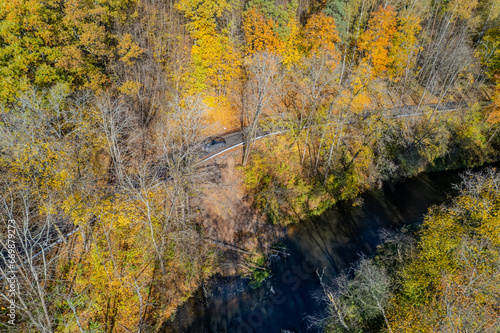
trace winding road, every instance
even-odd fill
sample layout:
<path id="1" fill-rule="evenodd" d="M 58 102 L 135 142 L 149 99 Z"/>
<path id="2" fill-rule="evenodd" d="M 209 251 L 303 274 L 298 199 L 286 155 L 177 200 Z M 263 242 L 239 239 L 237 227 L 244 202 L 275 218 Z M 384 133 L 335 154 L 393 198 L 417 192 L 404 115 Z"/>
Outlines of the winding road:
<path id="1" fill-rule="evenodd" d="M 467 103 L 463 102 L 449 102 L 451 103 L 439 104 L 432 104 L 420 106 L 405 106 L 387 109 L 388 114 L 384 118 L 397 118 L 414 116 L 418 116 L 434 112 L 438 113 L 451 112 L 459 110 L 461 106 L 467 106 Z M 218 149 L 211 154 L 207 155 L 200 161 L 194 165 L 199 165 L 220 155 L 235 148 L 242 146 L 244 144 L 242 130 L 221 137 L 226 140 L 226 146 Z M 282 134 L 290 130 L 282 130 L 269 133 L 264 133 L 261 135 L 256 137 L 255 140 L 274 135 Z M 355 121 L 344 121 L 340 123 L 347 124 L 352 123 Z M 337 122 L 333 122 L 325 125 L 334 125 L 338 124 Z M 428 111 L 419 112 L 419 110 L 427 109 Z M 364 112 L 367 114 L 373 111 L 371 110 Z"/>
<path id="2" fill-rule="evenodd" d="M 420 106 L 406 106 L 388 109 L 388 115 L 384 116 L 387 118 L 394 118 L 414 116 L 418 116 L 434 112 L 440 113 L 445 112 L 451 112 L 459 110 L 461 106 L 466 106 L 467 104 L 463 102 L 450 102 L 452 103 L 440 104 L 435 104 Z M 243 140 L 242 130 L 222 136 L 226 141 L 226 146 L 219 149 L 210 154 L 205 155 L 195 166 L 200 165 L 227 152 L 241 146 L 246 143 Z M 52 248 L 63 241 L 62 237 L 55 232 L 53 239 L 54 240 L 46 241 L 47 246 L 30 258 L 33 259 Z M 282 130 L 269 133 L 264 133 L 256 137 L 254 140 L 258 140 L 270 136 L 282 134 L 290 130 Z M 63 234 L 65 239 L 78 231 L 78 227 Z M 340 122 L 346 124 L 353 123 L 354 120 Z M 2 249 L 0 256 L 4 256 L 5 249 Z M 337 122 L 333 122 L 325 125 L 333 125 L 338 124 Z M 171 177 L 167 177 L 164 181 L 171 179 Z M 373 111 L 366 111 L 367 114 Z M 0 281 L 4 278 L 2 275 Z M 486 105 L 487 107 L 491 102 Z"/>

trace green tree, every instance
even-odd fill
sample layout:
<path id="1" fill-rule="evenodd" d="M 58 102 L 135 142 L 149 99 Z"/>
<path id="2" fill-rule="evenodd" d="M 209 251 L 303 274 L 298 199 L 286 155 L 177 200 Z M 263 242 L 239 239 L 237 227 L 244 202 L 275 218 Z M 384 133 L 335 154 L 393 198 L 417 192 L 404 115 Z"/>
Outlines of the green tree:
<path id="1" fill-rule="evenodd" d="M 346 2 L 342 0 L 327 0 L 325 7 L 323 10 L 324 14 L 333 18 L 335 21 L 339 36 L 340 36 L 340 40 L 344 41 L 347 39 L 348 27 L 348 23 L 346 20 Z"/>
<path id="2" fill-rule="evenodd" d="M 95 90 L 110 83 L 106 66 L 114 56 L 117 39 L 110 27 L 124 21 L 134 0 L 107 1 L 103 0 L 92 2 L 81 0 L 70 0 L 66 2 L 34 0 L 0 0 L 0 100 L 12 101 L 32 84 L 41 87 L 47 87 L 57 82 L 68 82 L 74 87 L 87 87 Z"/>
<path id="3" fill-rule="evenodd" d="M 247 5 L 247 10 L 254 8 L 258 11 L 263 14 L 265 20 L 271 20 L 275 22 L 273 29 L 279 38 L 284 41 L 288 38 L 291 32 L 289 22 L 295 18 L 298 5 L 298 1 L 294 0 L 290 1 L 287 6 L 280 5 L 276 5 L 274 1 L 266 0 L 250 0 Z"/>

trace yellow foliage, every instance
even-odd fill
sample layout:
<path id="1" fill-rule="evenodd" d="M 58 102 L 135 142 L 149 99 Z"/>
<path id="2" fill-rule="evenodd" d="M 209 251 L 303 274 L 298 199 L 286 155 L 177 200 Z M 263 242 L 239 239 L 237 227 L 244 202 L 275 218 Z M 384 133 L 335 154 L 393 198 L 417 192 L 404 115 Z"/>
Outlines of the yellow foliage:
<path id="1" fill-rule="evenodd" d="M 280 38 L 276 32 L 277 23 L 270 19 L 266 19 L 263 14 L 256 7 L 252 7 L 243 14 L 243 30 L 245 34 L 245 41 L 246 53 L 251 55 L 257 52 L 264 51 L 277 54 L 282 54 L 285 47 L 285 43 Z"/>
<path id="2" fill-rule="evenodd" d="M 416 35 L 421 29 L 419 17 L 409 17 L 407 18 L 402 18 L 398 20 L 399 22 L 397 30 L 394 35 L 393 46 L 390 50 L 389 57 L 392 62 L 390 66 L 389 75 L 393 80 L 397 81 L 404 76 L 404 70 L 414 68 L 416 65 L 416 57 L 418 52 L 422 50 L 422 47 L 417 46 L 418 42 Z"/>
<path id="3" fill-rule="evenodd" d="M 310 55 L 321 56 L 325 56 L 330 59 L 329 64 L 331 67 L 335 67 L 339 59 L 339 55 L 336 49 L 336 44 L 341 40 L 338 36 L 334 19 L 325 15 L 323 12 L 312 16 L 307 22 L 304 28 L 303 37 L 303 43 L 305 48 Z"/>
<path id="4" fill-rule="evenodd" d="M 226 30 L 218 31 L 217 26 L 216 18 L 220 17 L 224 12 L 230 10 L 233 5 L 228 1 L 220 1 L 182 0 L 176 6 L 187 18 L 191 20 L 187 27 L 194 42 L 191 48 L 191 69 L 186 72 L 187 76 L 185 79 L 187 93 L 191 95 L 202 92 L 209 87 L 216 89 L 218 94 L 224 94 L 225 89 L 233 79 L 239 75 L 239 70 L 240 62 L 237 50 L 228 35 Z"/>
<path id="5" fill-rule="evenodd" d="M 133 39 L 132 34 L 125 34 L 121 39 L 118 46 L 118 53 L 121 57 L 120 56 L 120 61 L 121 61 L 128 65 L 133 65 L 133 60 L 138 58 L 145 52 Z"/>
<path id="6" fill-rule="evenodd" d="M 453 15 L 453 17 L 470 21 L 472 15 L 474 11 L 478 6 L 478 0 L 451 0 L 447 5 L 446 11 Z"/>
<path id="7" fill-rule="evenodd" d="M 465 331 L 467 327 L 476 326 L 481 331 L 487 331 L 494 326 L 499 314 L 495 299 L 500 292 L 500 281 L 498 271 L 498 263 L 500 259 L 500 195 L 498 188 L 499 177 L 493 168 L 478 174 L 469 173 L 464 176 L 460 194 L 455 199 L 450 207 L 438 207 L 431 209 L 425 219 L 419 242 L 419 256 L 406 266 L 402 274 L 403 292 L 393 301 L 400 306 L 394 307 L 391 316 L 392 326 L 395 331 L 411 332 L 411 328 L 424 332 L 433 332 L 442 330 L 444 325 L 454 324 L 457 331 Z"/>
<path id="8" fill-rule="evenodd" d="M 292 18 L 288 23 L 288 27 L 290 32 L 284 44 L 283 55 L 283 64 L 288 67 L 294 64 L 298 64 L 302 56 L 300 49 L 301 45 L 300 40 L 300 31 L 298 23 Z"/>
<path id="9" fill-rule="evenodd" d="M 144 219 L 139 209 L 142 203 L 127 200 L 127 198 L 117 195 L 112 197 L 88 198 L 92 201 L 83 202 L 81 194 L 76 193 L 65 202 L 64 209 L 80 227 L 84 228 L 89 217 L 96 216 L 95 226 L 93 230 L 93 242 L 90 253 L 84 255 L 82 264 L 79 269 L 75 266 L 77 277 L 75 285 L 76 292 L 80 293 L 85 290 L 91 301 L 91 305 L 81 309 L 81 319 L 86 318 L 93 320 L 98 319 L 100 323 L 113 326 L 118 324 L 128 327 L 137 327 L 139 319 L 140 298 L 144 299 L 147 294 L 146 289 L 152 281 L 154 265 L 152 263 L 153 258 L 148 235 L 143 226 Z"/>
<path id="10" fill-rule="evenodd" d="M 142 83 L 134 81 L 126 81 L 118 88 L 120 92 L 126 95 L 130 95 L 133 96 L 138 94 L 143 85 L 142 84 Z"/>

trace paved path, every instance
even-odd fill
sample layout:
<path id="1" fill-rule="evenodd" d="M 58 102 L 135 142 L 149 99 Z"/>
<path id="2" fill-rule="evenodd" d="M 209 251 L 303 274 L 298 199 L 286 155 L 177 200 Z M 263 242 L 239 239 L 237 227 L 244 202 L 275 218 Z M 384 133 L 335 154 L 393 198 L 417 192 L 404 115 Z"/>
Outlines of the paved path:
<path id="1" fill-rule="evenodd" d="M 450 112 L 458 110 L 460 106 L 467 105 L 466 103 L 454 102 L 453 102 L 440 105 L 434 104 L 422 106 L 407 106 L 389 109 L 386 118 L 394 118 L 423 115 L 432 112 L 436 112 L 440 113 L 445 112 Z M 242 133 L 243 132 L 239 131 L 222 136 L 226 141 L 226 146 L 217 150 L 211 154 L 207 154 L 204 158 L 195 164 L 196 166 L 223 154 L 226 152 L 241 146 L 244 145 Z M 257 140 L 274 135 L 282 134 L 290 130 L 282 130 L 270 133 L 265 133 L 255 138 Z M 63 240 L 59 239 L 53 243 L 52 243 L 43 249 L 32 258 L 39 256 L 42 253 L 49 250 L 54 246 L 60 243 Z M 64 238 L 66 238 L 79 230 L 79 227 L 66 233 Z M 343 121 L 346 124 L 354 122 L 352 121 Z M 333 125 L 338 123 L 334 122 L 326 125 Z M 373 111 L 365 111 L 367 115 Z M 172 179 L 169 177 L 164 180 Z M 0 281 L 4 278 L 0 277 Z"/>
<path id="2" fill-rule="evenodd" d="M 433 112 L 439 113 L 456 111 L 462 106 L 466 106 L 466 102 L 452 102 L 444 104 L 432 104 L 420 106 L 406 106 L 387 109 L 388 113 L 385 117 L 388 118 L 395 118 L 417 116 Z M 208 154 L 200 161 L 195 164 L 199 165 L 237 147 L 241 146 L 246 142 L 243 142 L 243 136 L 241 130 L 240 131 L 222 136 L 226 141 L 225 147 L 220 148 L 210 154 Z M 255 140 L 258 140 L 268 136 L 276 135 L 284 133 L 290 130 L 282 130 L 270 133 L 266 133 L 256 137 Z M 352 121 L 344 121 L 341 123 L 348 124 L 354 122 Z M 337 124 L 337 122 L 333 122 L 325 125 L 332 125 Z M 371 111 L 366 111 L 365 114 L 368 115 Z"/>

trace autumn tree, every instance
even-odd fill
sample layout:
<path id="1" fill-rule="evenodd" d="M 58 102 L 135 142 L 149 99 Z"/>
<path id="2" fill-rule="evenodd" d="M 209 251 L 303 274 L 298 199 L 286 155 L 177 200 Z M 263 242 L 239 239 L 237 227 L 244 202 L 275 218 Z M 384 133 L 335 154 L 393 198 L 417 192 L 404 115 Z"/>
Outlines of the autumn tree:
<path id="1" fill-rule="evenodd" d="M 297 0 L 293 0 L 284 4 L 277 4 L 273 1 L 267 0 L 250 0 L 247 5 L 247 11 L 251 11 L 256 10 L 263 15 L 264 20 L 269 22 L 270 19 L 274 24 L 273 29 L 277 36 L 282 40 L 286 40 L 291 32 L 290 22 L 294 20 L 298 4 Z"/>
<path id="2" fill-rule="evenodd" d="M 368 29 L 361 35 L 359 45 L 360 51 L 365 53 L 362 61 L 372 68 L 373 76 L 385 75 L 390 63 L 389 52 L 393 44 L 393 39 L 396 32 L 397 31 L 396 26 L 397 21 L 396 18 L 397 13 L 392 6 L 383 7 L 381 5 L 378 10 L 372 13 L 371 17 L 368 23 Z"/>
<path id="3" fill-rule="evenodd" d="M 270 18 L 266 18 L 263 13 L 259 11 L 256 7 L 252 7 L 244 13 L 243 30 L 245 34 L 245 45 L 247 54 L 252 54 L 258 52 L 265 51 L 279 54 L 283 52 L 284 42 L 280 37 L 276 31 L 277 23 Z"/>
<path id="4" fill-rule="evenodd" d="M 231 39 L 228 33 L 228 26 L 219 26 L 216 21 L 232 9 L 232 3 L 228 1 L 194 1 L 184 0 L 179 2 L 176 6 L 190 21 L 187 26 L 187 28 L 194 42 L 191 49 L 191 56 L 193 68 L 186 88 L 194 93 L 199 93 L 209 87 L 214 88 L 217 94 L 223 94 L 227 86 L 234 78 L 238 76 L 239 64 L 237 52 Z"/>
<path id="5" fill-rule="evenodd" d="M 390 60 L 389 77 L 394 80 L 401 82 L 404 85 L 411 81 L 414 71 L 418 54 L 421 49 L 417 36 L 421 29 L 419 17 L 409 17 L 407 18 L 398 18 L 397 30 L 394 35 L 393 46 L 390 50 L 389 55 Z"/>
<path id="6" fill-rule="evenodd" d="M 81 186 L 85 183 L 78 174 L 87 167 L 91 169 L 92 149 L 93 142 L 91 132 L 84 132 L 87 124 L 84 110 L 90 102 L 90 96 L 84 93 L 71 95 L 67 85 L 57 84 L 49 90 L 36 91 L 28 90 L 17 99 L 15 104 L 5 105 L 0 129 L 0 139 L 2 147 L 0 158 L 0 167 L 4 176 L 1 185 L 3 193 L 0 199 L 2 212 L 2 216 L 16 221 L 15 230 L 15 261 L 13 270 L 18 277 L 19 287 L 17 298 L 19 305 L 20 315 L 18 329 L 24 331 L 33 329 L 51 333 L 58 324 L 58 317 L 62 311 L 55 305 L 65 301 L 67 294 L 66 284 L 61 278 L 59 268 L 60 256 L 65 251 L 57 252 L 59 245 L 69 245 L 69 236 L 72 226 L 60 206 L 71 192 L 71 188 L 77 183 Z M 5 283 L 7 273 L 4 269 L 2 283 Z M 8 239 L 2 237 L 1 242 L 7 244 Z"/>
<path id="7" fill-rule="evenodd" d="M 41 203 L 35 191 L 31 191 L 29 187 L 14 181 L 4 180 L 1 185 L 4 192 L 0 200 L 2 219 L 2 229 L 9 230 L 0 240 L 0 244 L 4 250 L 0 258 L 0 284 L 2 288 L 0 298 L 3 310 L 10 304 L 10 300 L 15 300 L 16 324 L 12 331 L 19 332 L 34 330 L 42 332 L 54 332 L 53 327 L 56 326 L 58 312 L 54 304 L 63 301 L 64 297 L 57 288 L 53 288 L 53 280 L 58 280 L 57 263 L 61 253 L 51 253 L 50 245 L 58 241 L 54 236 L 55 228 L 60 228 L 61 224 L 57 225 L 57 215 L 55 211 L 48 211 L 40 215 L 34 213 Z M 2 323 L 6 328 L 11 325 Z"/>
<path id="8" fill-rule="evenodd" d="M 303 36 L 304 40 L 303 45 L 307 53 L 311 56 L 322 56 L 324 53 L 326 57 L 331 57 L 331 66 L 336 66 L 339 59 L 339 55 L 335 45 L 340 41 L 338 34 L 335 20 L 333 18 L 321 13 L 320 14 L 316 14 L 310 17 L 303 29 Z"/>
<path id="9" fill-rule="evenodd" d="M 202 119 L 205 105 L 200 101 L 185 100 L 169 106 L 174 110 L 162 125 L 158 145 L 164 149 L 158 161 L 142 161 L 129 158 L 136 154 L 130 140 L 131 123 L 124 122 L 125 106 L 119 98 L 107 95 L 96 98 L 95 116 L 96 130 L 104 149 L 112 161 L 109 171 L 99 187 L 78 187 L 70 191 L 60 206 L 66 215 L 80 229 L 76 241 L 80 257 L 59 261 L 64 268 L 65 278 L 74 281 L 65 303 L 66 310 L 59 319 L 68 327 L 91 327 L 110 332 L 121 329 L 141 331 L 154 311 L 150 298 L 161 300 L 165 312 L 170 314 L 189 290 L 193 288 L 209 269 L 212 261 L 207 259 L 207 246 L 201 239 L 193 224 L 194 215 L 191 210 L 190 196 L 198 190 L 191 184 L 199 179 L 194 172 L 195 157 L 201 144 L 203 124 Z"/>
<path id="10" fill-rule="evenodd" d="M 0 99 L 12 101 L 32 83 L 43 88 L 57 82 L 66 82 L 75 87 L 99 88 L 110 83 L 105 65 L 113 58 L 115 48 L 113 44 L 116 40 L 109 28 L 114 23 L 122 22 L 126 17 L 132 1 L 119 1 L 111 3 L 93 3 L 77 0 L 67 1 L 60 5 L 55 1 L 21 0 L 17 1 L 0 1 L 1 29 L 0 37 L 1 41 L 0 74 L 2 78 Z"/>
<path id="11" fill-rule="evenodd" d="M 339 0 L 327 0 L 325 6 L 324 10 L 323 8 L 323 13 L 329 17 L 331 17 L 336 23 L 337 28 L 342 39 L 346 39 L 348 30 L 348 23 L 346 19 L 346 6 L 347 6 L 346 2 Z"/>
<path id="12" fill-rule="evenodd" d="M 420 327 L 422 331 L 466 331 L 474 329 L 485 331 L 494 331 L 499 328 L 498 310 L 495 306 L 498 293 L 498 246 L 499 242 L 497 229 L 498 221 L 495 214 L 498 207 L 498 172 L 491 168 L 478 173 L 468 172 L 462 175 L 462 183 L 457 186 L 460 192 L 451 205 L 434 208 L 427 216 L 421 232 L 419 253 L 402 272 L 402 287 L 394 301 L 395 307 L 390 316 L 395 330 L 402 331 L 411 331 L 416 327 Z"/>
<path id="13" fill-rule="evenodd" d="M 338 95 L 339 87 L 339 61 L 339 54 L 336 45 L 339 41 L 334 20 L 322 13 L 311 16 L 301 32 L 301 60 L 291 68 L 289 72 L 293 72 L 282 94 L 286 96 L 283 102 L 293 117 L 287 123 L 294 136 L 294 143 L 301 146 L 302 163 L 304 167 L 308 166 L 313 175 L 317 174 L 320 161 L 326 147 L 333 147 L 331 134 L 337 134 L 332 129 L 321 125 L 335 121 L 337 116 L 332 106 Z M 308 162 L 303 161 L 308 155 Z"/>

